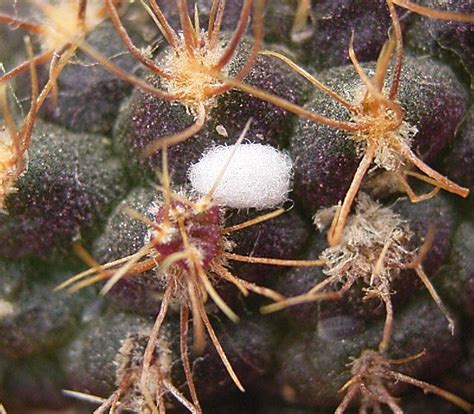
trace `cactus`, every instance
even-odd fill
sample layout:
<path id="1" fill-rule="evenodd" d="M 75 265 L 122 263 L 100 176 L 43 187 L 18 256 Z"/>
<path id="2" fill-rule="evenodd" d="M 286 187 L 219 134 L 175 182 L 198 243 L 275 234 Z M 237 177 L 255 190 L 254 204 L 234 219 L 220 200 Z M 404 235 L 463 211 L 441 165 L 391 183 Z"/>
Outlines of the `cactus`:
<path id="1" fill-rule="evenodd" d="M 472 64 L 474 51 L 468 37 L 474 23 L 474 11 L 468 1 L 412 0 L 352 0 L 311 2 L 306 0 L 102 0 L 20 0 L 0 4 L 1 64 L 0 97 L 0 413 L 47 409 L 102 413 L 231 412 L 279 413 L 342 412 L 358 407 L 360 413 L 380 413 L 384 404 L 392 413 L 472 411 L 473 355 L 474 276 L 472 262 Z M 413 387 L 446 400 L 441 403 L 414 391 Z M 281 174 L 264 175 L 281 164 Z"/>

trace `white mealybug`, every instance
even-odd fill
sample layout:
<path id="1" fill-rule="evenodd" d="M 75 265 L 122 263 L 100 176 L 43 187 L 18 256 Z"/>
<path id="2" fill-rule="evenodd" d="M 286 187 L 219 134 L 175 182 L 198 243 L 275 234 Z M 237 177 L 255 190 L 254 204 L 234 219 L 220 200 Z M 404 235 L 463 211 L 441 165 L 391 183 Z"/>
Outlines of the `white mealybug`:
<path id="1" fill-rule="evenodd" d="M 245 144 L 226 146 L 218 146 L 211 149 L 196 163 L 191 166 L 188 172 L 188 176 L 195 191 L 202 195 L 208 193 L 227 162 L 229 163 L 213 195 L 213 200 L 219 204 L 234 208 L 255 208 L 259 209 L 272 208 L 281 204 L 286 200 L 290 189 L 293 171 L 293 164 L 291 158 L 286 154 L 268 145 L 250 143 Z"/>

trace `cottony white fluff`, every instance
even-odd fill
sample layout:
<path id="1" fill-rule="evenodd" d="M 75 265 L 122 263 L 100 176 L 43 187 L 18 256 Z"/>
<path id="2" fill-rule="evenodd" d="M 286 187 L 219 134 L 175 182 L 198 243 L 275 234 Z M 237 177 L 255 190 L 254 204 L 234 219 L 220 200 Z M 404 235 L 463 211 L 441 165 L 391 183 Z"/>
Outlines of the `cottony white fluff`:
<path id="1" fill-rule="evenodd" d="M 213 200 L 219 204 L 234 208 L 255 208 L 260 209 L 271 208 L 281 204 L 286 200 L 290 189 L 293 165 L 290 156 L 268 145 L 256 144 L 240 144 L 232 158 L 213 196 Z M 213 148 L 203 155 L 200 161 L 190 167 L 188 175 L 194 190 L 203 195 L 209 192 L 223 168 L 230 158 L 236 145 L 220 146 Z"/>

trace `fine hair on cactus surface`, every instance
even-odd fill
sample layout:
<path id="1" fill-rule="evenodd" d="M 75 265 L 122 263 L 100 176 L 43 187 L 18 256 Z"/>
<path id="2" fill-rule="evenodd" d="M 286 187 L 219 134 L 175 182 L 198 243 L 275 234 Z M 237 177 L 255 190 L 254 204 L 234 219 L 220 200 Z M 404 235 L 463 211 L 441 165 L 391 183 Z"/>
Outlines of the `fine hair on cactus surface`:
<path id="1" fill-rule="evenodd" d="M 371 199 L 368 195 L 360 193 L 355 212 L 349 217 L 338 245 L 329 247 L 322 251 L 320 258 L 324 266 L 323 272 L 327 277 L 305 293 L 261 308 L 266 313 L 277 311 L 287 307 L 315 301 L 341 299 L 354 285 L 356 281 L 362 280 L 365 285 L 365 298 L 379 298 L 386 306 L 386 319 L 382 339 L 378 348 L 383 352 L 388 348 L 393 328 L 394 316 L 391 297 L 393 293 L 391 287 L 393 280 L 399 277 L 402 269 L 414 269 L 416 273 L 448 320 L 450 331 L 454 333 L 454 321 L 424 271 L 422 263 L 431 246 L 433 235 L 432 230 L 427 236 L 424 244 L 418 249 L 413 250 L 408 247 L 413 235 L 408 222 L 404 220 L 389 207 L 384 207 Z M 336 209 L 330 208 L 318 212 L 315 217 L 315 223 L 320 229 L 324 228 L 326 219 L 335 213 Z M 332 285 L 341 287 L 334 291 L 325 289 Z"/>
<path id="2" fill-rule="evenodd" d="M 11 69 L 0 77 L 0 84 L 8 81 L 31 68 L 31 61 L 36 65 L 49 63 L 49 77 L 48 82 L 38 98 L 38 109 L 51 92 L 54 100 L 57 100 L 57 79 L 64 68 L 74 56 L 87 34 L 93 31 L 106 17 L 104 5 L 98 0 L 66 0 L 59 2 L 55 2 L 47 0 L 32 0 L 33 8 L 39 15 L 33 14 L 35 21 L 31 21 L 0 13 L 0 23 L 19 28 L 36 37 L 41 45 L 41 53 L 35 56 L 29 56 L 28 60 Z"/>
<path id="3" fill-rule="evenodd" d="M 261 54 L 273 56 L 284 62 L 319 89 L 334 99 L 351 114 L 352 121 L 339 121 L 308 111 L 303 108 L 234 80 L 227 81 L 241 90 L 282 107 L 312 121 L 348 132 L 351 139 L 357 142 L 363 156 L 352 182 L 328 232 L 328 242 L 332 245 L 338 244 L 353 202 L 364 178 L 373 162 L 378 167 L 391 171 L 397 176 L 410 200 L 417 202 L 431 198 L 441 189 L 465 197 L 469 194 L 469 190 L 456 184 L 433 169 L 416 156 L 410 146 L 412 137 L 417 133 L 416 128 L 404 122 L 404 109 L 396 102 L 403 61 L 403 40 L 399 18 L 394 5 L 405 7 L 414 7 L 411 2 L 387 0 L 387 4 L 393 24 L 389 39 L 380 52 L 374 74 L 371 79 L 363 70 L 354 51 L 353 44 L 354 36 L 352 36 L 349 48 L 349 57 L 366 90 L 360 92 L 361 100 L 351 103 L 323 84 L 308 72 L 280 53 L 262 50 Z M 415 194 L 407 181 L 406 176 L 413 176 L 436 187 L 430 192 L 420 196 Z M 455 19 L 472 23 L 474 16 L 433 11 L 430 16 L 450 20 Z M 390 86 L 386 87 L 386 78 L 393 53 L 395 60 Z M 411 164 L 419 169 L 422 174 L 410 170 Z M 418 10 L 428 15 L 430 8 L 422 8 Z"/>
<path id="4" fill-rule="evenodd" d="M 0 83 L 0 108 L 4 124 L 0 132 L 0 212 L 5 211 L 5 198 L 11 193 L 15 191 L 15 180 L 27 169 L 28 157 L 27 153 L 37 112 L 38 84 L 36 69 L 34 60 L 30 59 L 31 88 L 32 90 L 30 110 L 18 130 L 15 121 L 10 110 L 7 88 L 5 84 Z M 32 56 L 32 48 L 30 38 L 25 38 L 26 48 L 29 56 Z"/>
<path id="5" fill-rule="evenodd" d="M 57 102 L 58 92 L 57 80 L 64 68 L 74 56 L 83 38 L 105 19 L 105 10 L 98 0 L 65 0 L 57 4 L 42 0 L 36 0 L 32 2 L 41 15 L 38 22 L 33 22 L 5 14 L 0 12 L 0 22 L 25 31 L 30 34 L 25 38 L 27 60 L 0 76 L 1 107 L 3 120 L 5 124 L 1 133 L 0 156 L 0 211 L 4 210 L 4 198 L 14 190 L 14 182 L 27 167 L 27 152 L 30 142 L 35 120 L 38 113 L 48 96 L 52 96 L 53 102 Z M 7 83 L 22 73 L 30 70 L 31 84 L 31 107 L 18 132 L 13 117 L 10 112 L 7 96 Z M 37 66 L 49 63 L 49 76 L 47 82 L 40 91 L 37 70 Z M 41 46 L 41 54 L 34 56 L 32 42 L 29 36 L 34 36 L 38 39 Z"/>
<path id="6" fill-rule="evenodd" d="M 450 402 L 449 409 L 439 404 L 441 414 L 458 409 L 473 414 L 473 352 L 474 279 L 467 235 L 457 229 L 472 224 L 472 183 L 459 178 L 448 163 L 472 105 L 472 70 L 463 36 L 473 28 L 474 16 L 469 0 L 373 0 L 373 7 L 385 16 L 385 26 L 372 27 L 360 18 L 369 2 L 357 0 L 11 0 L 0 5 L 0 59 L 0 127 L 0 414 L 53 407 L 104 413 L 231 412 L 310 412 L 409 413 L 418 402 L 429 413 L 433 401 L 415 393 L 399 398 L 414 387 Z M 318 66 L 314 44 L 327 34 L 345 29 L 343 51 L 327 40 L 328 60 L 349 63 Z M 468 171 L 473 162 L 467 155 L 458 161 Z M 439 40 L 443 36 L 458 44 L 451 49 Z M 424 95 L 425 89 L 442 90 L 446 93 Z M 468 142 L 459 153 L 472 154 Z M 328 187 L 336 196 L 320 196 Z M 319 182 L 319 165 L 327 166 Z M 427 127 L 438 116 L 442 121 Z"/>
<path id="7" fill-rule="evenodd" d="M 176 33 L 166 18 L 157 2 L 153 1 L 145 7 L 170 47 L 161 67 L 134 45 L 122 23 L 112 0 L 105 0 L 111 20 L 124 44 L 133 56 L 151 72 L 162 79 L 163 89 L 159 89 L 133 76 L 119 73 L 124 79 L 159 98 L 182 103 L 195 117 L 195 123 L 179 133 L 162 137 L 158 140 L 149 144 L 143 151 L 143 157 L 151 155 L 164 146 L 169 146 L 183 141 L 198 133 L 203 127 L 207 119 L 209 111 L 215 103 L 215 97 L 229 91 L 233 87 L 222 82 L 220 78 L 228 76 L 226 66 L 231 62 L 245 32 L 253 8 L 253 22 L 254 30 L 253 45 L 245 63 L 235 76 L 235 80 L 242 80 L 250 71 L 255 63 L 257 53 L 261 47 L 263 36 L 263 14 L 264 2 L 260 0 L 243 0 L 241 12 L 235 31 L 225 46 L 220 37 L 225 8 L 225 1 L 212 1 L 207 30 L 201 29 L 198 7 L 196 3 L 194 19 L 188 14 L 187 0 L 180 0 L 176 2 L 182 32 Z M 109 68 L 116 74 L 116 69 Z"/>
<path id="8" fill-rule="evenodd" d="M 233 226 L 224 227 L 222 221 L 225 207 L 214 202 L 213 197 L 228 169 L 232 170 L 232 159 L 238 155 L 239 146 L 250 126 L 250 120 L 232 150 L 226 153 L 226 162 L 222 164 L 209 191 L 199 198 L 193 197 L 187 198 L 185 194 L 172 191 L 168 170 L 166 146 L 162 153 L 163 170 L 161 176 L 162 184 L 159 188 L 164 198 L 163 204 L 157 208 L 154 222 L 134 211 L 127 212 L 132 218 L 143 221 L 149 228 L 148 240 L 140 250 L 133 255 L 103 265 L 97 264 L 82 248 L 78 252 L 85 260 L 93 265 L 90 269 L 69 279 L 57 288 L 74 292 L 102 280 L 107 280 L 101 292 L 106 295 L 122 278 L 138 276 L 149 269 L 156 269 L 156 277 L 165 281 L 166 288 L 160 309 L 146 347 L 139 379 L 139 388 L 148 408 L 154 412 L 165 412 L 163 394 L 170 392 L 180 403 L 184 397 L 177 395 L 172 387 L 163 378 L 162 391 L 157 392 L 156 401 L 148 387 L 149 376 L 157 374 L 150 371 L 152 357 L 171 299 L 176 299 L 180 305 L 181 329 L 181 356 L 192 402 L 186 401 L 185 406 L 193 406 L 196 412 L 201 412 L 200 404 L 193 381 L 187 346 L 187 328 L 190 311 L 193 316 L 194 339 L 193 350 L 198 356 L 204 351 L 206 330 L 229 375 L 240 390 L 245 391 L 219 341 L 207 315 L 205 305 L 208 296 L 231 321 L 238 322 L 240 318 L 224 301 L 214 287 L 215 281 L 219 279 L 231 283 L 245 296 L 252 292 L 275 301 L 285 299 L 281 294 L 238 277 L 229 270 L 228 263 L 233 261 L 254 264 L 263 264 L 289 267 L 296 266 L 320 266 L 321 260 L 294 260 L 247 256 L 232 253 L 233 246 L 225 237 L 230 234 L 276 217 L 285 212 L 281 208 Z M 116 405 L 127 390 L 119 388 L 114 395 L 102 404 L 102 410 Z M 283 156 L 283 165 L 288 166 L 289 161 Z"/>
<path id="9" fill-rule="evenodd" d="M 375 412 L 381 412 L 381 405 L 387 405 L 393 414 L 398 414 L 403 412 L 398 403 L 396 398 L 392 396 L 387 388 L 387 383 L 404 383 L 420 388 L 423 392 L 435 394 L 457 406 L 466 412 L 472 412 L 474 406 L 455 395 L 438 387 L 392 370 L 392 366 L 403 365 L 422 357 L 424 353 L 423 351 L 416 355 L 401 359 L 389 359 L 379 352 L 367 349 L 363 351 L 361 355 L 357 358 L 352 358 L 350 364 L 352 377 L 339 391 L 345 393 L 344 397 L 340 404 L 336 409 L 335 414 L 341 414 L 346 411 L 353 399 L 359 396 L 360 404 L 359 412 L 367 413 L 370 408 Z"/>
<path id="10" fill-rule="evenodd" d="M 52 89 L 53 95 L 57 95 L 56 79 L 78 48 L 101 64 L 104 68 L 120 78 L 161 99 L 180 102 L 195 116 L 195 123 L 179 133 L 166 137 L 160 137 L 159 141 L 150 144 L 143 152 L 144 157 L 149 156 L 162 147 L 172 145 L 188 139 L 201 130 L 214 103 L 214 97 L 223 94 L 233 88 L 220 80 L 222 76 L 227 76 L 226 66 L 233 58 L 247 27 L 252 9 L 254 9 L 253 20 L 254 32 L 253 45 L 245 63 L 235 76 L 235 80 L 242 80 L 250 71 L 254 64 L 263 39 L 263 0 L 245 0 L 242 5 L 241 14 L 231 39 L 224 45 L 220 36 L 225 8 L 225 1 L 213 0 L 207 30 L 201 30 L 197 4 L 193 18 L 188 13 L 187 0 L 177 0 L 176 5 L 182 29 L 178 34 L 172 27 L 156 1 L 142 4 L 171 48 L 161 67 L 150 57 L 148 52 L 135 46 L 121 20 L 117 7 L 122 1 L 107 0 L 103 4 L 96 1 L 82 0 L 77 4 L 73 1 L 67 1 L 58 8 L 43 0 L 34 0 L 37 6 L 46 17 L 46 23 L 38 24 L 26 21 L 4 14 L 0 14 L 0 23 L 16 25 L 39 36 L 45 46 L 46 51 L 34 58 L 36 63 L 50 62 L 50 77 L 41 97 L 41 104 Z M 164 89 L 159 89 L 131 73 L 126 72 L 116 65 L 86 42 L 85 35 L 101 22 L 108 15 L 122 41 L 132 56 L 152 73 L 163 79 Z M 28 61 L 6 73 L 0 78 L 1 82 L 9 80 L 28 68 Z"/>

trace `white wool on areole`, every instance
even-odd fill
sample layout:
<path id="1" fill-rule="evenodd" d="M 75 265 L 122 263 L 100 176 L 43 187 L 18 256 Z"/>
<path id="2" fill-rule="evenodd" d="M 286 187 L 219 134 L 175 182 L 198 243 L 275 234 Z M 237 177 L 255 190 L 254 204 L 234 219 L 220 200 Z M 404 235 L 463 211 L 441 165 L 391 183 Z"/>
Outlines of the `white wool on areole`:
<path id="1" fill-rule="evenodd" d="M 188 172 L 188 176 L 193 187 L 199 194 L 204 195 L 210 191 L 227 162 L 230 161 L 212 199 L 219 204 L 234 208 L 255 208 L 259 209 L 272 208 L 281 204 L 287 199 L 292 179 L 293 165 L 291 158 L 286 154 L 270 146 L 256 143 L 245 144 L 226 146 L 218 146 L 211 149 L 196 163 L 191 166 Z"/>

